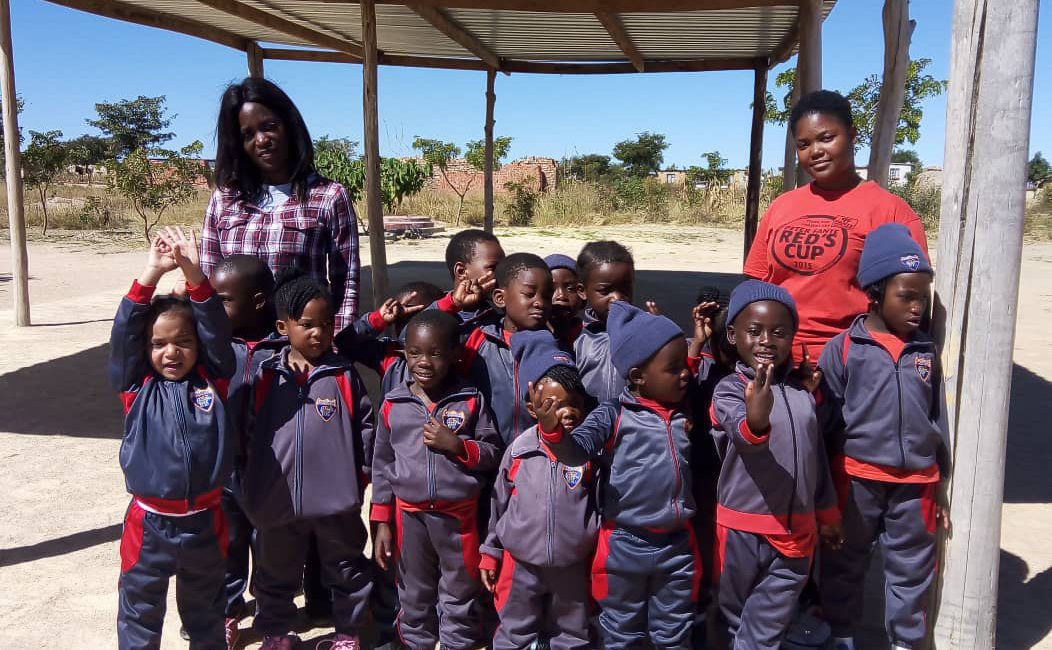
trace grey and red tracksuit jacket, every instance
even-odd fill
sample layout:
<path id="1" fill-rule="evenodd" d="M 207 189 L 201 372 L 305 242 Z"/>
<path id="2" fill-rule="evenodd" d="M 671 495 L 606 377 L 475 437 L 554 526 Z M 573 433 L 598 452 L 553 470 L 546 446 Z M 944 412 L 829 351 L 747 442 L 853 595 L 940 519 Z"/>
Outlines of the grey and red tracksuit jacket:
<path id="1" fill-rule="evenodd" d="M 598 515 L 594 498 L 594 473 L 590 462 L 577 466 L 568 466 L 558 461 L 546 443 L 542 442 L 536 424 L 516 438 L 505 453 L 500 466 L 493 495 L 488 535 L 481 548 L 483 569 L 496 569 L 506 550 L 517 561 L 537 566 L 566 567 L 591 558 L 594 551 L 598 532 Z"/>
<path id="2" fill-rule="evenodd" d="M 527 411 L 524 400 L 519 397 L 522 393 L 518 372 L 518 365 L 515 361 L 510 348 L 510 333 L 505 332 L 502 322 L 486 323 L 470 329 L 464 335 L 461 374 L 484 395 L 493 413 L 502 442 L 501 448 L 507 447 L 526 428 L 533 424 L 533 419 Z"/>
<path id="3" fill-rule="evenodd" d="M 712 433 L 722 460 L 718 489 L 717 523 L 728 528 L 769 536 L 796 536 L 809 538 L 802 547 L 807 554 L 814 549 L 818 523 L 836 523 L 840 517 L 823 439 L 819 433 L 814 396 L 784 376 L 777 378 L 771 386 L 774 398 L 769 431 L 752 432 L 746 422 L 745 387 L 756 375 L 753 369 L 738 361 L 735 372 L 720 381 L 713 394 L 710 416 L 713 426 Z"/>
<path id="4" fill-rule="evenodd" d="M 865 328 L 865 314 L 857 317 L 849 328 L 832 339 L 825 347 L 819 361 L 823 376 L 821 414 L 831 453 L 840 454 L 871 464 L 902 470 L 923 470 L 938 464 L 941 478 L 949 477 L 950 468 L 945 396 L 937 346 L 925 333 L 919 331 L 906 345 L 896 363 L 889 353 Z"/>
<path id="5" fill-rule="evenodd" d="M 479 390 L 466 384 L 459 384 L 429 409 L 410 389 L 408 380 L 387 394 L 378 414 L 372 465 L 373 489 L 371 519 L 378 522 L 392 522 L 397 500 L 419 511 L 442 511 L 477 502 L 480 490 L 499 461 L 501 444 L 485 399 Z M 423 427 L 430 418 L 436 418 L 464 441 L 466 457 L 453 459 L 426 446 L 423 441 Z"/>
<path id="6" fill-rule="evenodd" d="M 151 298 L 155 288 L 142 286 L 135 282 L 120 304 L 111 332 L 108 374 L 112 386 L 120 392 L 125 414 L 124 432 L 119 457 L 127 489 L 135 498 L 159 513 L 182 514 L 193 510 L 218 506 L 221 492 L 234 466 L 237 445 L 226 400 L 237 362 L 230 325 L 220 299 L 207 281 L 189 291 L 198 340 L 198 365 L 180 381 L 166 380 L 155 372 L 150 365 L 148 324 Z"/>
<path id="7" fill-rule="evenodd" d="M 560 430 L 540 433 L 559 461 L 570 466 L 580 466 L 596 458 L 601 467 L 598 490 L 601 513 L 604 520 L 622 527 L 664 532 L 682 530 L 695 512 L 689 463 L 690 453 L 691 418 L 681 409 L 668 407 L 636 396 L 625 387 L 618 399 L 601 404 L 588 415 L 583 422 L 567 434 Z"/>
<path id="8" fill-rule="evenodd" d="M 361 317 L 335 337 L 335 345 L 340 354 L 366 366 L 378 374 L 381 380 L 380 394 L 385 395 L 407 379 L 408 375 L 404 355 L 404 345 L 401 340 L 381 335 L 388 326 L 378 311 L 373 311 Z"/>
<path id="9" fill-rule="evenodd" d="M 297 520 L 340 514 L 361 508 L 366 481 L 365 445 L 373 435 L 373 412 L 364 386 L 351 361 L 329 352 L 306 377 L 300 377 L 288 367 L 289 346 L 279 353 L 263 361 L 254 379 L 247 457 L 242 482 L 244 510 L 257 528 L 270 528 L 285 525 Z"/>
<path id="10" fill-rule="evenodd" d="M 586 308 L 584 315 L 584 325 L 573 343 L 573 350 L 581 378 L 586 391 L 600 403 L 618 399 L 626 385 L 626 381 L 616 369 L 610 356 L 609 336 L 606 330 L 606 322 L 598 319 L 591 308 Z"/>

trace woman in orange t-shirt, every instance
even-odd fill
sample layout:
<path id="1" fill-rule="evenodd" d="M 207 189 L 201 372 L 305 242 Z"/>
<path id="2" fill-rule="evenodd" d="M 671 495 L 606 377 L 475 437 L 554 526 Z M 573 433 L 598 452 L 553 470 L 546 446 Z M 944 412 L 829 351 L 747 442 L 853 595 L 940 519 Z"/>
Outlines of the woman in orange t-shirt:
<path id="1" fill-rule="evenodd" d="M 850 103 L 842 96 L 832 91 L 816 91 L 800 99 L 789 115 L 801 167 L 814 179 L 810 184 L 785 193 L 774 200 L 762 219 L 744 266 L 745 275 L 781 286 L 788 290 L 797 302 L 800 321 L 794 344 L 794 358 L 799 364 L 806 344 L 811 360 L 815 360 L 832 337 L 848 327 L 855 316 L 867 310 L 867 298 L 855 279 L 865 236 L 880 225 L 893 222 L 905 224 L 917 242 L 927 252 L 926 236 L 920 219 L 904 200 L 883 189 L 875 182 L 863 180 L 855 170 L 854 151 L 857 131 L 853 124 Z"/>

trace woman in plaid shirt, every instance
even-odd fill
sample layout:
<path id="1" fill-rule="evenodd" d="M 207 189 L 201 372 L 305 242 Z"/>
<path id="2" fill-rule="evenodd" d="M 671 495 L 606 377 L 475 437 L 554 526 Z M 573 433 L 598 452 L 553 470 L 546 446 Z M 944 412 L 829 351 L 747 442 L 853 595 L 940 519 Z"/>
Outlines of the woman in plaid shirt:
<path id="1" fill-rule="evenodd" d="M 248 254 L 263 258 L 274 273 L 295 265 L 316 278 L 328 281 L 337 304 L 336 332 L 353 323 L 357 313 L 360 269 L 357 224 L 354 208 L 344 187 L 315 173 L 314 150 L 308 130 L 296 106 L 280 88 L 265 79 L 249 78 L 228 87 L 222 97 L 217 130 L 216 189 L 211 198 L 203 224 L 200 260 L 205 273 L 209 276 L 221 258 L 235 254 Z"/>

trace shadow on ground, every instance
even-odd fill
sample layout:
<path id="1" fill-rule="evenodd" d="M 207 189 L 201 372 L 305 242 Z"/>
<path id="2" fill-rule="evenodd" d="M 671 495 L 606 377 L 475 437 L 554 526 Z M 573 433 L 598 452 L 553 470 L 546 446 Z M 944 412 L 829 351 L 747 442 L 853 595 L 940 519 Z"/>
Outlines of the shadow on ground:
<path id="1" fill-rule="evenodd" d="M 100 544 L 114 541 L 120 538 L 123 524 L 117 523 L 108 526 L 76 533 L 25 546 L 4 549 L 0 549 L 0 567 L 35 561 L 74 552 Z"/>

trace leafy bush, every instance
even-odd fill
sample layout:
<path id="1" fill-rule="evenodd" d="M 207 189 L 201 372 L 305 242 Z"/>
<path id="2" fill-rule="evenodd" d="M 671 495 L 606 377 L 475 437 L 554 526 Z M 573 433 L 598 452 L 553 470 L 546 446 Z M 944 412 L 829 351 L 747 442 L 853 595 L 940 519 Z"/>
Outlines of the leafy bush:
<path id="1" fill-rule="evenodd" d="M 941 205 L 941 187 L 923 186 L 915 184 L 907 184 L 905 185 L 892 185 L 888 190 L 904 199 L 919 216 L 926 230 L 933 231 L 938 229 Z"/>
<path id="2" fill-rule="evenodd" d="M 506 210 L 508 216 L 507 220 L 509 226 L 528 226 L 532 224 L 538 198 L 538 193 L 524 182 L 509 182 L 504 185 L 505 189 L 512 193 L 512 199 Z"/>

